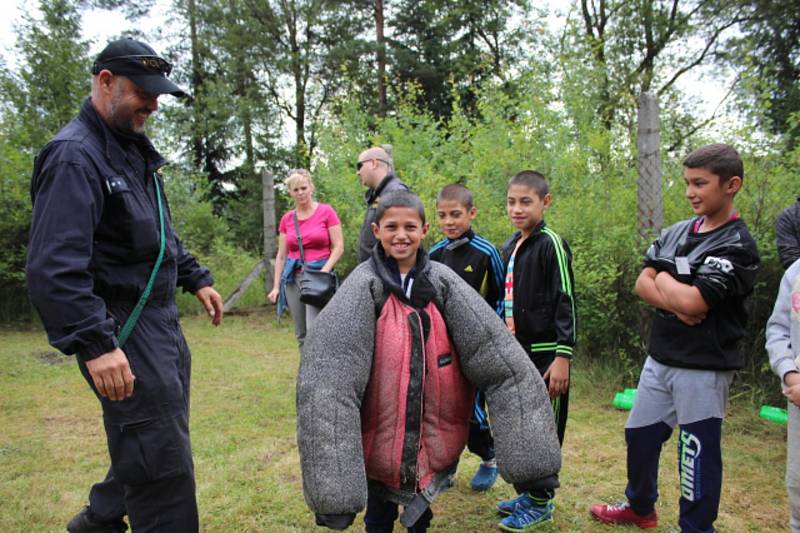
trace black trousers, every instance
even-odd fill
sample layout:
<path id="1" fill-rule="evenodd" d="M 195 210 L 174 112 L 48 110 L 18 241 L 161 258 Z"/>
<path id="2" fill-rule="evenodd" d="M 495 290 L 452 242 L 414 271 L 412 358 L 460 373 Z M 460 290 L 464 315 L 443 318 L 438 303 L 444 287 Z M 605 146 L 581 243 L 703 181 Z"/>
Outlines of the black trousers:
<path id="1" fill-rule="evenodd" d="M 394 529 L 394 522 L 399 517 L 398 504 L 385 499 L 370 490 L 368 493 L 367 510 L 364 516 L 365 528 L 366 533 L 391 533 Z M 407 533 L 425 533 L 433 517 L 432 511 L 429 507 L 411 528 L 407 528 Z"/>
<path id="2" fill-rule="evenodd" d="M 123 348 L 135 377 L 134 392 L 131 398 L 116 402 L 97 396 L 101 403 L 111 465 L 104 480 L 92 486 L 89 497 L 92 519 L 99 521 L 117 520 L 127 514 L 133 531 L 140 532 L 168 531 L 173 532 L 196 532 L 199 528 L 189 430 L 189 397 L 191 366 L 191 356 L 178 323 L 178 314 L 173 300 L 166 302 L 148 301 L 132 334 Z M 122 323 L 127 316 L 134 303 L 108 303 L 109 312 Z M 79 360 L 80 370 L 97 395 L 93 382 L 84 364 Z"/>
<path id="3" fill-rule="evenodd" d="M 485 396 L 479 389 L 476 393 L 473 408 L 473 412 L 469 426 L 468 442 L 467 443 L 469 451 L 481 457 L 482 461 L 489 461 L 495 457 L 494 440 L 491 433 L 485 402 Z"/>
<path id="4" fill-rule="evenodd" d="M 563 447 L 567 420 L 568 416 L 569 398 L 569 388 L 567 391 L 550 400 L 553 408 L 559 444 Z M 554 352 L 535 353 L 528 353 L 540 374 L 544 375 L 548 368 L 552 364 L 556 357 Z M 532 496 L 543 499 L 552 499 L 555 494 L 555 489 L 543 489 L 539 490 L 534 490 L 530 492 Z M 545 380 L 546 385 L 550 384 Z"/>

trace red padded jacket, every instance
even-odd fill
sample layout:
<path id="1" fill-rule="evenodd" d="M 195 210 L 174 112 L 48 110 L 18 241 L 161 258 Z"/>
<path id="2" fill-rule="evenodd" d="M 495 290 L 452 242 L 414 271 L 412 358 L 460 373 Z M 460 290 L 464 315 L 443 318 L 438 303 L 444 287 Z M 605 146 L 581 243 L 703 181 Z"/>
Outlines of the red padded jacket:
<path id="1" fill-rule="evenodd" d="M 391 293 L 382 307 L 376 325 L 375 351 L 370 380 L 361 407 L 362 438 L 367 478 L 382 483 L 391 488 L 420 491 L 429 485 L 435 474 L 456 464 L 467 441 L 474 389 L 461 372 L 458 356 L 448 334 L 444 319 L 432 300 L 419 312 Z M 429 329 L 423 326 L 429 320 Z"/>

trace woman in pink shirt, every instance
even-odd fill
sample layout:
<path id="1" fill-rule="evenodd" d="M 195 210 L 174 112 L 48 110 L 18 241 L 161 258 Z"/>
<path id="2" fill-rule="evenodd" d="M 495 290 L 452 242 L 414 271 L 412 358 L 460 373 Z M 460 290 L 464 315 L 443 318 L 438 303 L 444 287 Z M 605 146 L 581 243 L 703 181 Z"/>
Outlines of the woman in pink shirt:
<path id="1" fill-rule="evenodd" d="M 290 171 L 285 183 L 296 208 L 282 215 L 279 225 L 279 245 L 275 264 L 273 289 L 268 295 L 269 301 L 278 303 L 278 316 L 288 306 L 295 325 L 295 333 L 301 350 L 308 330 L 319 312 L 319 308 L 301 302 L 299 298 L 299 278 L 303 268 L 330 272 L 343 253 L 343 236 L 340 221 L 335 211 L 330 205 L 313 200 L 314 186 L 308 171 L 304 169 L 295 169 Z M 305 264 L 301 261 L 295 225 L 295 214 L 297 219 L 304 252 Z"/>

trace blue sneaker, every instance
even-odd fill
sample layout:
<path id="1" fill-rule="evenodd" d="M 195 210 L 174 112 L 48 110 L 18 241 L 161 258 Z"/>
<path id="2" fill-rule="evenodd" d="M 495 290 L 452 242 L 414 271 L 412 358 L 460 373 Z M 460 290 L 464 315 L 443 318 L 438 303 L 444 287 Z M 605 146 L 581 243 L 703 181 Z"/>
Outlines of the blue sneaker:
<path id="1" fill-rule="evenodd" d="M 496 504 L 496 508 L 499 513 L 503 515 L 511 515 L 514 511 L 518 503 L 525 499 L 529 498 L 528 492 L 524 492 L 512 499 L 499 502 Z"/>
<path id="2" fill-rule="evenodd" d="M 494 484 L 497 478 L 497 467 L 486 466 L 486 465 L 482 463 L 470 482 L 471 488 L 476 491 L 485 491 L 491 488 Z"/>
<path id="3" fill-rule="evenodd" d="M 553 521 L 553 517 L 554 505 L 552 500 L 537 500 L 531 497 L 521 498 L 512 514 L 502 519 L 498 525 L 500 529 L 513 532 L 528 531 Z"/>

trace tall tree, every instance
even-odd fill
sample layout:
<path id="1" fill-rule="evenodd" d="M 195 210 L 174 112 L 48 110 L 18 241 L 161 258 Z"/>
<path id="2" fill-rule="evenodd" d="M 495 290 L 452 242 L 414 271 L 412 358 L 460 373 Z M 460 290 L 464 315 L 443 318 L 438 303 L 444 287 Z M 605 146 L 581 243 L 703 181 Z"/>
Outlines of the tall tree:
<path id="1" fill-rule="evenodd" d="M 22 24 L 18 29 L 16 47 L 21 65 L 16 73 L 5 70 L 2 75 L 4 90 L 13 113 L 17 118 L 17 127 L 21 128 L 19 139 L 23 147 L 31 152 L 37 150 L 59 129 L 75 116 L 83 99 L 89 92 L 90 83 L 88 43 L 80 39 L 81 29 L 79 3 L 69 0 L 41 0 L 38 4 L 41 20 L 30 14 L 24 15 Z"/>
<path id="2" fill-rule="evenodd" d="M 736 67 L 750 73 L 744 89 L 754 95 L 766 119 L 765 127 L 775 133 L 784 135 L 790 149 L 800 144 L 800 10 L 795 0 L 740 0 L 739 4 L 745 12 L 745 19 L 741 26 L 740 36 L 734 41 L 735 45 L 729 58 Z"/>
<path id="3" fill-rule="evenodd" d="M 518 59 L 522 55 L 520 47 L 522 32 L 512 21 L 523 18 L 528 14 L 528 3 L 524 0 L 400 0 L 392 11 L 390 23 L 392 35 L 388 41 L 391 47 L 393 78 L 399 91 L 406 82 L 414 81 L 422 87 L 421 102 L 438 117 L 445 117 L 451 114 L 455 88 L 463 108 L 470 110 L 474 101 L 474 90 L 483 80 L 500 77 L 512 59 Z"/>
<path id="4" fill-rule="evenodd" d="M 364 0 L 333 1 L 329 0 L 286 0 L 268 1 L 246 0 L 247 16 L 253 23 L 248 26 L 259 37 L 258 53 L 267 91 L 276 105 L 290 120 L 294 128 L 294 159 L 299 166 L 307 166 L 317 143 L 318 126 L 328 103 L 345 85 L 345 71 L 355 72 L 360 66 L 360 57 L 369 52 L 369 45 L 359 37 L 371 19 L 372 2 Z"/>
<path id="5" fill-rule="evenodd" d="M 263 36 L 252 30 L 254 23 L 248 18 L 247 5 L 241 0 L 177 0 L 176 11 L 186 22 L 179 44 L 171 53 L 176 57 L 176 77 L 187 85 L 191 94 L 183 106 L 172 106 L 167 110 L 169 126 L 177 149 L 187 154 L 192 173 L 203 175 L 210 185 L 206 192 L 214 207 L 215 213 L 224 216 L 238 241 L 248 249 L 257 250 L 262 243 L 260 213 L 261 181 L 255 169 L 261 164 L 274 170 L 283 166 L 286 157 L 276 145 L 281 134 L 279 117 L 272 101 L 264 89 L 260 43 Z"/>
<path id="6" fill-rule="evenodd" d="M 26 14 L 21 25 L 16 29 L 17 71 L 12 71 L 5 65 L 0 66 L 0 80 L 2 99 L 0 106 L 0 166 L 3 170 L 0 176 L 0 302 L 0 320 L 15 319 L 26 315 L 25 310 L 29 309 L 24 284 L 24 270 L 30 213 L 29 185 L 33 156 L 49 139 L 76 114 L 84 97 L 88 94 L 90 73 L 88 68 L 87 43 L 80 39 L 81 30 L 78 3 L 67 0 L 42 1 L 39 2 L 40 18 Z"/>
<path id="7" fill-rule="evenodd" d="M 578 39 L 584 42 L 586 51 L 599 71 L 598 105 L 597 114 L 605 128 L 610 130 L 620 109 L 626 109 L 630 121 L 638 94 L 651 91 L 660 96 L 671 90 L 678 79 L 700 65 L 709 63 L 724 52 L 725 32 L 742 21 L 742 12 L 738 7 L 714 0 L 580 0 L 581 35 Z M 576 50 L 581 44 L 573 41 L 568 46 Z M 694 41 L 700 46 L 686 46 Z"/>

